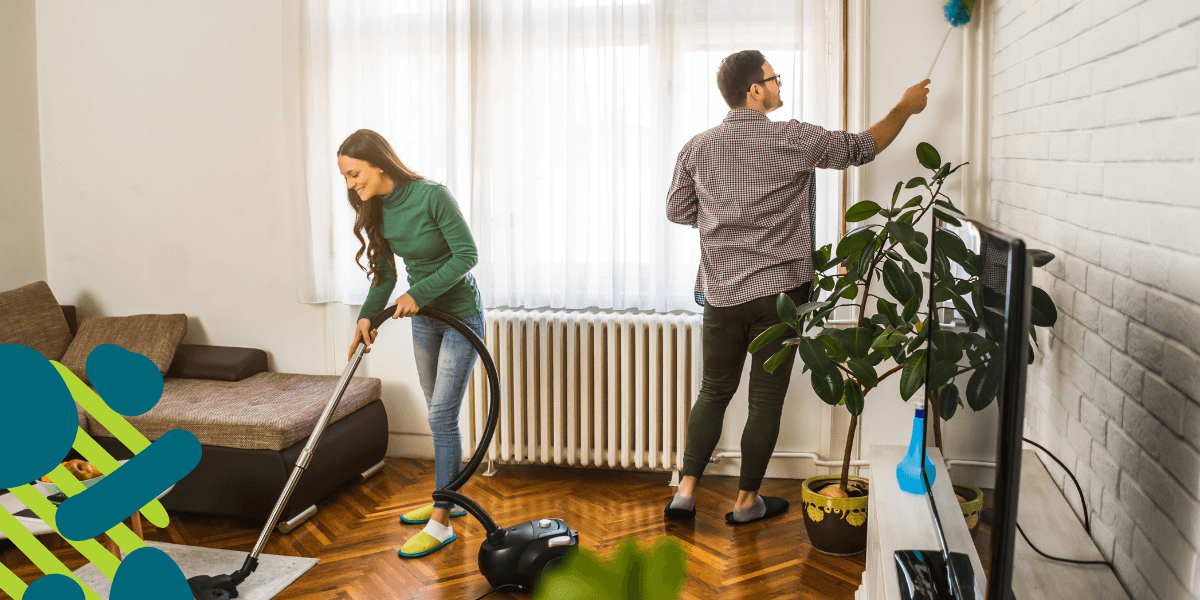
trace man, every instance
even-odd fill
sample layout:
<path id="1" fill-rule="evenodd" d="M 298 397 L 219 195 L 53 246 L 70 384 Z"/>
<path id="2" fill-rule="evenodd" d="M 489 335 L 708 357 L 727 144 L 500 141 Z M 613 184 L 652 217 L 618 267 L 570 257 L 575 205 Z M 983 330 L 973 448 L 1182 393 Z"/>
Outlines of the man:
<path id="1" fill-rule="evenodd" d="M 682 481 L 675 497 L 665 510 L 665 518 L 690 518 L 695 516 L 694 498 L 696 485 L 720 437 L 726 407 L 737 390 L 750 341 L 778 321 L 776 296 L 785 291 L 798 306 L 809 301 L 814 272 L 812 261 L 815 232 L 815 168 L 841 169 L 870 162 L 892 142 L 910 116 L 921 112 L 927 104 L 928 79 L 907 90 L 896 107 L 866 132 L 855 134 L 826 130 L 804 122 L 771 122 L 765 114 L 782 106 L 779 77 L 760 51 L 741 51 L 723 59 L 717 74 L 718 87 L 731 110 L 721 124 L 692 138 L 680 151 L 667 200 L 667 216 L 671 221 L 700 229 L 701 261 L 696 285 L 697 299 L 704 298 L 703 382 L 689 422 Z M 749 393 L 749 413 L 741 440 L 742 463 L 738 497 L 726 520 L 736 526 L 785 513 L 789 503 L 781 498 L 757 495 L 777 439 L 782 409 L 795 355 L 770 374 L 763 369 L 764 361 L 782 347 L 782 338 L 752 356 Z"/>

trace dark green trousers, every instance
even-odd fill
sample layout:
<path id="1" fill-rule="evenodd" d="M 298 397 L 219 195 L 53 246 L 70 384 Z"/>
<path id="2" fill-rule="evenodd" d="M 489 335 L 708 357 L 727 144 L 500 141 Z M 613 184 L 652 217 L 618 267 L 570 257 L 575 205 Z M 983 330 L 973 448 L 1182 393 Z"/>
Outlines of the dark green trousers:
<path id="1" fill-rule="evenodd" d="M 702 475 L 721 436 L 725 411 L 738 388 L 750 342 L 768 328 L 780 322 L 776 306 L 776 296 L 772 295 L 729 307 L 705 306 L 703 326 L 703 370 L 701 390 L 690 414 L 682 475 L 698 477 Z M 742 457 L 739 490 L 758 491 L 778 437 L 781 415 L 794 361 L 794 353 L 771 374 L 762 366 L 782 345 L 782 341 L 795 336 L 785 334 L 751 356 L 748 396 L 748 415 L 741 439 Z M 787 293 L 798 306 L 808 301 L 811 282 Z"/>

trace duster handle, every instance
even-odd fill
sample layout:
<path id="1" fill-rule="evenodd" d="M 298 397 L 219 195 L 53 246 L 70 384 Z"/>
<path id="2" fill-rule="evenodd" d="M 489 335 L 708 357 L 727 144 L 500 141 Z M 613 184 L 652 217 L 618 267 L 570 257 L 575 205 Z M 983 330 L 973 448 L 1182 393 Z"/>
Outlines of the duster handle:
<path id="1" fill-rule="evenodd" d="M 941 43 L 930 67 L 927 75 L 925 79 L 930 79 L 935 65 L 946 42 L 950 34 L 953 29 L 953 25 L 948 25 L 946 33 Z"/>

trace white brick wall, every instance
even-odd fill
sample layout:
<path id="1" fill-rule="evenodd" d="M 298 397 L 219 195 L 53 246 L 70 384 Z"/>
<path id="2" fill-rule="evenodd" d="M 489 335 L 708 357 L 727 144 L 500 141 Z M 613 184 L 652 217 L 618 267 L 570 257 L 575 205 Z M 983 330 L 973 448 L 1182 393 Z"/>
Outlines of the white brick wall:
<path id="1" fill-rule="evenodd" d="M 1094 539 L 1134 598 L 1200 598 L 1200 270 L 1200 0 L 996 0 L 993 18 L 992 180 L 989 214 L 993 224 L 1059 256 L 1035 281 L 1056 301 L 1061 316 L 1051 335 L 1038 337 L 1043 354 L 1029 372 L 1028 435 L 1046 444 L 1081 478 L 1092 519 Z M 1050 472 L 1062 486 L 1066 476 L 1055 466 Z M 1081 510 L 1072 485 L 1067 494 L 1076 510 Z"/>

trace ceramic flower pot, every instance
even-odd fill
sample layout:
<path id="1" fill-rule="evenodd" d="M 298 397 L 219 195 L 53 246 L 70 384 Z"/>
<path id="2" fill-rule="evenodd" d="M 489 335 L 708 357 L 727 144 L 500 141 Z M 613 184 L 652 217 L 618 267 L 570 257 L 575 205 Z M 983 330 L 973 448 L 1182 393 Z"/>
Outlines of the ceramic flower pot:
<path id="1" fill-rule="evenodd" d="M 818 490 L 841 479 L 839 475 L 814 476 L 804 481 L 802 491 L 804 521 L 810 542 L 814 548 L 825 554 L 837 556 L 850 556 L 866 551 L 868 495 L 864 493 L 858 496 L 846 498 L 831 498 L 819 494 Z M 864 491 L 868 490 L 869 483 L 865 478 L 849 477 L 850 488 L 857 486 Z"/>
<path id="2" fill-rule="evenodd" d="M 983 503 L 983 492 L 977 487 L 962 483 L 952 482 L 953 489 L 955 494 L 965 499 L 959 503 L 964 518 L 972 536 L 974 536 L 978 528 L 980 514 Z"/>

